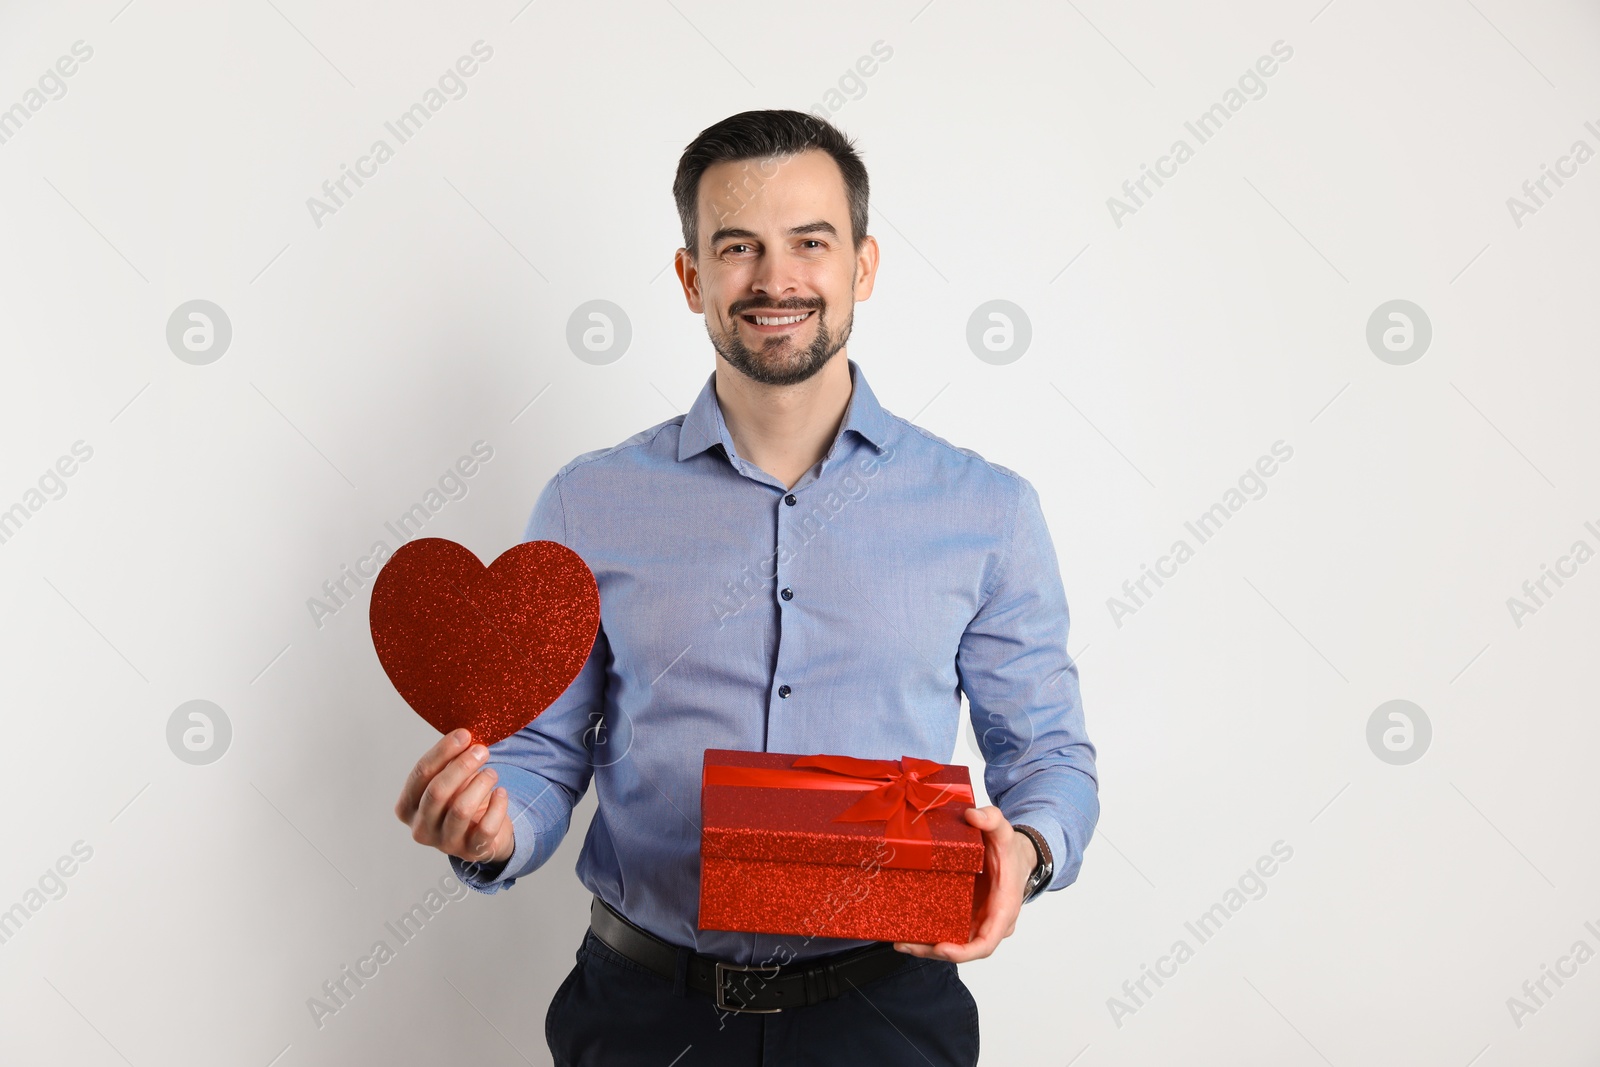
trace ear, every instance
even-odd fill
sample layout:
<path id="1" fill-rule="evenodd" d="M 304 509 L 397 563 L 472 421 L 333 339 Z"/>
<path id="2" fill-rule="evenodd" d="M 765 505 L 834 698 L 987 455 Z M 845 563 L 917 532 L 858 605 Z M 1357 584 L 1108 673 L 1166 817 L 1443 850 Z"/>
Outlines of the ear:
<path id="1" fill-rule="evenodd" d="M 874 237 L 869 235 L 864 238 L 861 248 L 857 254 L 854 290 L 854 300 L 863 301 L 869 298 L 873 290 L 879 261 L 879 247 Z"/>
<path id="2" fill-rule="evenodd" d="M 704 314 L 704 306 L 702 298 L 698 268 L 694 259 L 684 247 L 675 252 L 674 267 L 684 292 L 686 302 L 690 310 L 696 314 Z"/>

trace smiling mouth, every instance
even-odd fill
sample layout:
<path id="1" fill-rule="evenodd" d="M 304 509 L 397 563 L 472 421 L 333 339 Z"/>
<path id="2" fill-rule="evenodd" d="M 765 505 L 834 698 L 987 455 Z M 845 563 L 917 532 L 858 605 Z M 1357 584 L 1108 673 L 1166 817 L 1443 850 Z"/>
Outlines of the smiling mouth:
<path id="1" fill-rule="evenodd" d="M 758 312 L 742 313 L 739 318 L 763 331 L 779 331 L 792 328 L 807 320 L 815 313 L 814 309 L 800 312 Z"/>

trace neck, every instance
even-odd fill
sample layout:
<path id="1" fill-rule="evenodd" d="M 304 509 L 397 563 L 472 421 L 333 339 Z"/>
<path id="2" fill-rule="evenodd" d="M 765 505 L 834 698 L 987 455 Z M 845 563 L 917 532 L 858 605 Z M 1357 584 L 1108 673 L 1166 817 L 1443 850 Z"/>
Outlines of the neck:
<path id="1" fill-rule="evenodd" d="M 780 386 L 754 382 L 717 355 L 714 389 L 723 418 L 739 455 L 790 488 L 825 455 L 839 429 L 853 391 L 845 349 L 840 349 L 812 378 L 797 384 Z"/>

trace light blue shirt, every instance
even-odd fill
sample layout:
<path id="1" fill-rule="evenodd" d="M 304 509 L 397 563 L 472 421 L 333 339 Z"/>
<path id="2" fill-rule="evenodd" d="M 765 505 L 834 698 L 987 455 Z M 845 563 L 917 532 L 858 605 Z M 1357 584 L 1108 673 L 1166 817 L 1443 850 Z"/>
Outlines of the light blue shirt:
<path id="1" fill-rule="evenodd" d="M 1039 829 L 1054 855 L 1053 891 L 1074 882 L 1099 813 L 1094 748 L 1086 735 L 1077 671 L 1067 652 L 1068 611 L 1056 556 L 1036 492 L 1028 480 L 882 409 L 854 360 L 848 362 L 854 391 L 829 453 L 790 489 L 737 454 L 709 379 L 688 413 L 569 462 L 543 488 L 523 538 L 553 540 L 572 548 L 596 574 L 601 604 L 600 632 L 585 667 L 564 694 L 527 727 L 491 748 L 489 761 L 508 793 L 516 849 L 498 871 L 449 859 L 460 878 L 474 889 L 492 893 L 545 864 L 564 837 L 574 805 L 593 781 L 599 804 L 575 867 L 583 884 L 638 925 L 672 943 L 739 963 L 804 958 L 870 942 L 697 930 L 702 757 L 707 748 L 897 759 L 903 755 L 952 762 L 963 692 L 985 761 L 984 787 L 1007 819 Z"/>

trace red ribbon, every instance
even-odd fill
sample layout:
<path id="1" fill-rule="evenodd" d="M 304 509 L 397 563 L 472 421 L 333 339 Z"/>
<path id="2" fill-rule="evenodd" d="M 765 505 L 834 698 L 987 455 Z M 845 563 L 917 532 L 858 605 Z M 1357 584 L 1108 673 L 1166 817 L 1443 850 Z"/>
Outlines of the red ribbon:
<path id="1" fill-rule="evenodd" d="M 811 755 L 795 759 L 793 769 L 710 765 L 704 770 L 704 784 L 804 789 L 866 791 L 864 795 L 833 820 L 858 822 L 885 820 L 885 839 L 898 847 L 885 866 L 930 869 L 932 865 L 932 831 L 923 815 L 934 808 L 959 802 L 975 803 L 971 785 L 929 783 L 921 779 L 945 768 L 939 762 L 904 755 L 898 760 L 878 760 L 832 755 Z"/>

